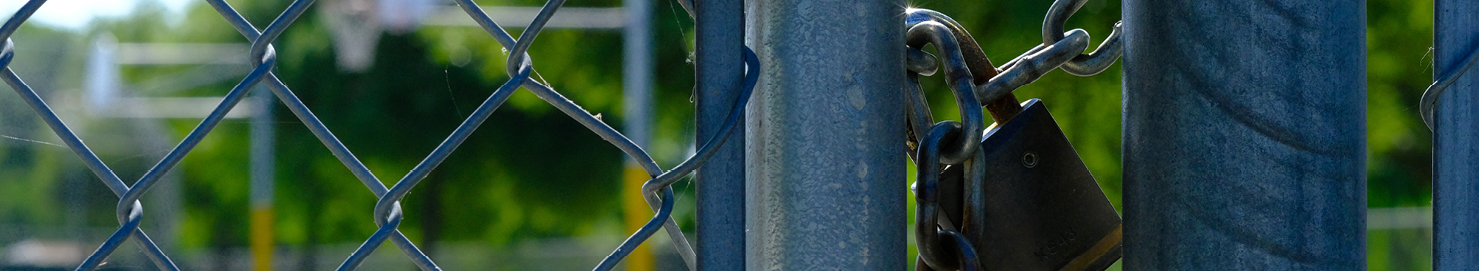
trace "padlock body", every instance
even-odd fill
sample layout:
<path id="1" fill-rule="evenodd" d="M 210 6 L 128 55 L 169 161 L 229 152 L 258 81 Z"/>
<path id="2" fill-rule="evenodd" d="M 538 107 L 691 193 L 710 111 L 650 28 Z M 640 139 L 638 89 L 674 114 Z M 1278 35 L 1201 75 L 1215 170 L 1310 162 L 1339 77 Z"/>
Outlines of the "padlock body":
<path id="1" fill-rule="evenodd" d="M 1010 120 L 987 131 L 982 146 L 985 178 L 979 183 L 963 183 L 962 204 L 980 204 L 980 206 L 964 206 L 961 223 L 965 234 L 974 242 L 985 270 L 1103 270 L 1120 258 L 1122 250 L 1120 217 L 1042 102 L 1036 98 L 1022 103 L 1024 109 Z"/>

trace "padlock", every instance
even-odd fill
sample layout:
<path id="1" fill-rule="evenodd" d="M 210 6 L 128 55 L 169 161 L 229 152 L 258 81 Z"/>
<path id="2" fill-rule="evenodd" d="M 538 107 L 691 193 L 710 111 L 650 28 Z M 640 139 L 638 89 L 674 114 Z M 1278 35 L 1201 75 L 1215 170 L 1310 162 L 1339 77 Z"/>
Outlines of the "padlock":
<path id="1" fill-rule="evenodd" d="M 951 129 L 938 130 L 944 122 L 934 125 L 918 84 L 917 74 L 932 74 L 935 64 L 926 53 L 910 51 L 911 69 L 910 79 L 912 88 L 907 90 L 912 158 L 920 165 L 920 182 L 931 179 L 923 191 L 917 190 L 916 220 L 935 220 L 935 225 L 916 225 L 916 238 L 920 251 L 917 268 L 928 271 L 933 265 L 945 268 L 965 268 L 966 261 L 959 255 L 974 254 L 976 264 L 986 270 L 1103 270 L 1121 257 L 1121 219 L 1040 100 L 1031 99 L 1021 105 L 1009 91 L 999 98 L 982 103 L 998 125 L 987 129 L 977 152 L 970 158 L 936 172 L 940 158 L 925 153 L 941 154 L 937 140 L 928 142 L 936 149 L 924 148 L 926 136 L 941 141 Z M 932 11 L 911 9 L 905 12 L 911 50 L 917 50 L 927 43 L 934 44 L 941 53 L 948 80 L 959 80 L 962 71 L 969 70 L 973 86 L 984 85 L 999 73 L 965 29 L 947 16 Z M 952 253 L 943 235 L 963 236 L 974 249 L 974 253 Z M 963 126 L 980 123 L 962 115 Z M 973 87 L 951 87 L 958 92 Z M 970 106 L 961 105 L 962 112 L 968 112 Z M 919 193 L 929 191 L 927 198 Z"/>
<path id="2" fill-rule="evenodd" d="M 1122 253 L 1121 219 L 1041 101 L 1036 98 L 1022 103 L 1020 112 L 1014 116 L 993 115 L 1007 119 L 988 129 L 981 145 L 981 152 L 971 164 L 948 167 L 940 176 L 941 228 L 958 227 L 976 248 L 982 268 L 986 270 L 1104 270 L 1120 258 Z M 967 178 L 965 168 L 978 168 L 985 178 Z"/>

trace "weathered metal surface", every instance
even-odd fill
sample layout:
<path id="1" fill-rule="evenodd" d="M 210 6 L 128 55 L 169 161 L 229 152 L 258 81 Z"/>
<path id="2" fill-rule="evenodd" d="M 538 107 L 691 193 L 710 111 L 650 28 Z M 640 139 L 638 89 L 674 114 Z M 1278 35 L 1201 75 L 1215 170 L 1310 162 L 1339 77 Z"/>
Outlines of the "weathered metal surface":
<path id="1" fill-rule="evenodd" d="M 984 182 L 964 185 L 967 190 L 980 190 L 983 205 L 972 208 L 980 211 L 965 213 L 963 231 L 977 233 L 973 242 L 981 255 L 983 268 L 994 270 L 1103 270 L 1120 257 L 1120 217 L 1042 102 L 1035 98 L 1023 103 L 1023 110 L 1013 119 L 988 132 L 982 144 Z"/>
<path id="2" fill-rule="evenodd" d="M 905 153 L 905 123 L 901 89 L 905 88 L 904 1 L 849 1 L 759 0 L 746 3 L 748 45 L 755 48 L 761 62 L 759 87 L 747 113 L 746 154 L 747 270 L 905 270 L 906 263 L 905 159 L 898 154 Z"/>
<path id="3" fill-rule="evenodd" d="M 1365 1 L 1190 1 L 1128 0 L 1124 4 L 1123 206 L 1125 222 L 1124 264 L 1125 270 L 1364 270 L 1366 266 L 1365 229 L 1366 188 L 1365 173 L 1366 96 Z"/>
<path id="4" fill-rule="evenodd" d="M 735 132 L 695 174 L 697 209 L 697 269 L 702 270 L 745 270 L 745 213 L 744 130 Z M 739 95 L 744 66 L 743 58 L 744 38 L 744 0 L 698 0 L 693 3 L 696 27 L 697 123 L 697 138 L 701 140 L 713 136 L 731 110 L 738 110 L 734 106 Z"/>
<path id="5" fill-rule="evenodd" d="M 1479 215 L 1479 178 L 1479 134 L 1474 133 L 1479 130 L 1479 106 L 1479 96 L 1474 92 L 1479 85 L 1479 78 L 1471 68 L 1468 72 L 1455 70 L 1465 66 L 1479 47 L 1479 20 L 1479 2 L 1471 1 L 1437 0 L 1435 4 L 1434 43 L 1434 72 L 1434 80 L 1445 81 L 1442 77 L 1453 71 L 1447 90 L 1439 94 L 1435 93 L 1436 109 L 1431 115 L 1433 134 L 1433 183 L 1434 209 L 1433 240 L 1434 270 L 1471 270 L 1479 265 Z"/>

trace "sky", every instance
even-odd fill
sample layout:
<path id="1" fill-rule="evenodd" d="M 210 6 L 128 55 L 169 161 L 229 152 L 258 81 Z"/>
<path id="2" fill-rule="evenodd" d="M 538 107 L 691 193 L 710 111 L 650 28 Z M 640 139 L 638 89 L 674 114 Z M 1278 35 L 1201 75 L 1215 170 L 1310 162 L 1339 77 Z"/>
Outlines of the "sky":
<path id="1" fill-rule="evenodd" d="M 133 12 L 140 3 L 147 1 L 158 2 L 170 12 L 178 14 L 188 5 L 199 0 L 48 0 L 26 23 L 34 23 L 74 30 L 82 29 L 92 20 L 99 17 L 110 18 L 124 17 Z M 0 18 L 9 19 L 27 0 L 0 0 Z"/>

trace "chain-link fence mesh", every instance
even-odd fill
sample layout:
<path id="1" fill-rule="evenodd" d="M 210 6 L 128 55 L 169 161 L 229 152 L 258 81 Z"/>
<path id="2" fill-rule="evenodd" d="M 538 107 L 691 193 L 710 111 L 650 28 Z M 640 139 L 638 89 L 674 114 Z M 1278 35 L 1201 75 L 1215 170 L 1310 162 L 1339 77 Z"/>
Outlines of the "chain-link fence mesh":
<path id="1" fill-rule="evenodd" d="M 120 225 L 77 269 L 94 270 L 125 241 L 133 240 L 160 270 L 179 270 L 178 266 L 139 227 L 145 213 L 139 199 L 201 142 L 256 85 L 262 84 L 300 120 L 317 139 L 379 199 L 374 210 L 375 223 L 381 227 L 340 264 L 339 270 L 355 269 L 386 240 L 390 241 L 422 270 L 440 270 L 437 264 L 396 228 L 404 217 L 399 203 L 412 189 L 454 151 L 501 105 L 519 88 L 527 89 L 625 153 L 653 178 L 643 185 L 644 197 L 656 212 L 655 216 L 600 263 L 596 270 L 609 270 L 660 228 L 665 228 L 672 237 L 676 248 L 689 267 L 693 268 L 693 251 L 671 217 L 673 206 L 671 184 L 690 173 L 705 161 L 733 130 L 756 79 L 756 73 L 748 70 L 744 86 L 739 91 L 740 98 L 718 134 L 704 142 L 694 156 L 666 172 L 638 145 L 546 84 L 529 78 L 534 72 L 533 62 L 526 53 L 545 25 L 565 1 L 549 0 L 516 40 L 471 0 L 455 0 L 457 4 L 508 51 L 507 68 L 510 78 L 495 91 L 440 144 L 408 173 L 390 187 L 386 187 L 273 72 L 277 55 L 271 43 L 312 5 L 315 0 L 295 0 L 265 28 L 259 29 L 223 0 L 206 0 L 210 5 L 245 38 L 251 42 L 249 57 L 253 68 L 192 131 L 130 187 L 79 138 L 44 101 L 39 95 L 9 68 L 15 55 L 10 37 L 46 0 L 30 0 L 0 27 L 0 36 L 5 42 L 0 52 L 0 75 L 82 161 L 118 197 L 117 216 Z M 746 49 L 746 65 L 756 68 L 758 60 Z"/>

